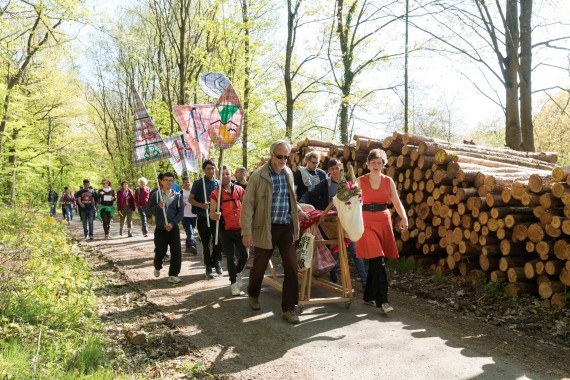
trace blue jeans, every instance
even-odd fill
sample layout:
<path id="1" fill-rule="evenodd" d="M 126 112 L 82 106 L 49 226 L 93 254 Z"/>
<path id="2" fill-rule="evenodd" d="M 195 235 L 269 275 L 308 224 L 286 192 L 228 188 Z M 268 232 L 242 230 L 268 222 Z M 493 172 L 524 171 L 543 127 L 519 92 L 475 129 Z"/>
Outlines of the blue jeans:
<path id="1" fill-rule="evenodd" d="M 367 283 L 367 274 L 364 262 L 364 260 L 356 257 L 356 246 L 355 242 L 351 241 L 347 247 L 347 252 L 349 257 L 351 257 L 355 265 L 360 278 L 363 283 Z M 337 270 L 338 264 L 331 270 L 330 275 L 331 281 L 336 282 L 337 280 Z M 336 260 L 338 261 L 338 253 L 334 255 Z"/>
<path id="2" fill-rule="evenodd" d="M 66 205 L 65 208 L 66 212 L 64 216 L 65 216 L 65 219 L 69 222 L 71 222 L 73 218 L 73 212 L 72 205 Z"/>
<path id="3" fill-rule="evenodd" d="M 56 214 L 56 203 L 54 203 L 50 202 L 50 216 L 55 216 Z"/>
<path id="4" fill-rule="evenodd" d="M 139 207 L 138 210 L 140 216 L 142 228 L 142 232 L 143 234 L 147 234 L 148 232 L 147 226 L 148 220 L 148 215 L 147 208 L 145 208 Z"/>
<path id="5" fill-rule="evenodd" d="M 86 210 L 84 209 L 80 209 L 80 217 L 82 221 L 84 231 L 84 235 L 85 237 L 90 236 L 88 237 L 92 238 L 94 233 L 93 228 L 95 213 L 93 208 L 91 208 Z"/>
<path id="6" fill-rule="evenodd" d="M 196 244 L 194 236 L 194 228 L 196 228 L 197 218 L 198 217 L 184 217 L 182 221 L 182 225 L 184 230 L 186 234 L 186 244 L 185 246 L 187 249 L 191 247 L 196 247 Z"/>

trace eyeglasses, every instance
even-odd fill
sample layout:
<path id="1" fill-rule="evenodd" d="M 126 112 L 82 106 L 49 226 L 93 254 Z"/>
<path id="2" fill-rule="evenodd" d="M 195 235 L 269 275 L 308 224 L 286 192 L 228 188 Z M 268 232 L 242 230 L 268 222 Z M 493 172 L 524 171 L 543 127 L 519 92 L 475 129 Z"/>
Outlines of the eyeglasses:
<path id="1" fill-rule="evenodd" d="M 283 159 L 288 160 L 290 156 L 288 155 L 282 155 L 274 154 L 275 157 L 280 160 Z"/>

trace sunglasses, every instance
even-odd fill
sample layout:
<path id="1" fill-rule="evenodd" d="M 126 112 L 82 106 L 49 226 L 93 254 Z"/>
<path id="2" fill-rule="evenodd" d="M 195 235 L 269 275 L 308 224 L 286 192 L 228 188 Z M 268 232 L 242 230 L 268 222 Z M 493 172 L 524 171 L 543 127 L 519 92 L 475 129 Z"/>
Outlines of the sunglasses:
<path id="1" fill-rule="evenodd" d="M 275 157 L 280 160 L 283 159 L 288 160 L 290 156 L 288 155 L 282 155 L 274 154 Z"/>

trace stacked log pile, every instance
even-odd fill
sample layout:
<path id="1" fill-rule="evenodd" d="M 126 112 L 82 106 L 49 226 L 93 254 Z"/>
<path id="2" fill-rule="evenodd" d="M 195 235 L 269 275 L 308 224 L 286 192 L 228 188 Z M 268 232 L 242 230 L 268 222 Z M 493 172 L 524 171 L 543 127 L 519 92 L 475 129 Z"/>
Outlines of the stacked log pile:
<path id="1" fill-rule="evenodd" d="M 507 281 L 505 292 L 513 297 L 527 292 L 540 296 L 544 306 L 565 306 L 567 289 L 570 284 L 570 170 L 556 167 L 557 156 L 553 153 L 520 152 L 507 149 L 487 148 L 469 144 L 454 144 L 405 134 L 396 133 L 382 140 L 355 135 L 355 146 L 343 146 L 315 140 L 304 140 L 299 142 L 292 153 L 291 166 L 302 165 L 302 159 L 308 150 L 320 150 L 322 157 L 321 167 L 326 168 L 327 160 L 333 157 L 339 159 L 346 170 L 353 165 L 358 176 L 366 173 L 366 156 L 372 148 L 383 148 L 389 157 L 385 173 L 393 178 L 407 212 L 410 226 L 407 232 L 397 234 L 401 254 L 422 265 L 431 267 L 437 275 L 452 273 L 464 276 L 485 276 L 491 281 Z"/>

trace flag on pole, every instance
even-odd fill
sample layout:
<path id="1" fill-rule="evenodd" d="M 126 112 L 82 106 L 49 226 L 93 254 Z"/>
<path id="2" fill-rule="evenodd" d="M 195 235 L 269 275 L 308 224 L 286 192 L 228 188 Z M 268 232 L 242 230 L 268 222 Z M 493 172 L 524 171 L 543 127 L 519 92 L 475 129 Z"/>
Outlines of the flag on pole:
<path id="1" fill-rule="evenodd" d="M 179 176 L 183 174 L 184 171 L 198 172 L 198 167 L 196 159 L 192 151 L 185 143 L 183 135 L 181 133 L 180 135 L 167 138 L 164 141 L 170 153 L 170 161 L 174 169 Z"/>
<path id="2" fill-rule="evenodd" d="M 241 134 L 244 111 L 241 105 L 238 95 L 230 83 L 225 89 L 220 97 L 217 101 L 210 117 L 210 126 L 208 132 L 214 145 L 219 149 L 226 149 L 232 147 Z"/>
<path id="3" fill-rule="evenodd" d="M 134 119 L 134 134 L 135 132 L 133 166 L 141 165 L 169 158 L 170 153 L 166 145 L 162 139 L 157 129 L 147 111 L 144 104 L 133 85 L 132 92 L 132 96 Z"/>
<path id="4" fill-rule="evenodd" d="M 202 104 L 200 105 L 183 105 L 173 106 L 173 114 L 181 129 L 186 144 L 193 152 L 196 160 L 201 160 L 208 157 L 211 141 L 209 133 L 208 135 L 209 119 L 215 104 Z"/>

